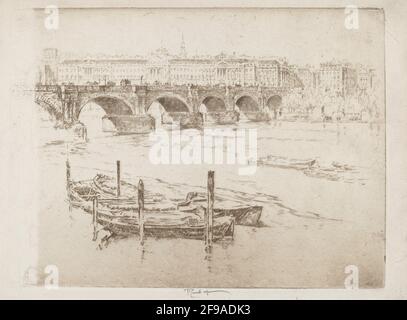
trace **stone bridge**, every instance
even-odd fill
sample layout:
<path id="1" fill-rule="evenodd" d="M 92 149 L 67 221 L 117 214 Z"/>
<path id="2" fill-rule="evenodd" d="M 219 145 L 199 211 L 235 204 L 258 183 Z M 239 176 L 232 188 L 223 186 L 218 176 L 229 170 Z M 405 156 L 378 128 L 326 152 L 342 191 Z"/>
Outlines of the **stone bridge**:
<path id="1" fill-rule="evenodd" d="M 168 113 L 192 113 L 197 112 L 201 104 L 205 105 L 208 113 L 232 110 L 237 106 L 242 113 L 260 113 L 274 109 L 278 109 L 284 97 L 288 92 L 290 88 L 272 87 L 246 87 L 234 86 L 230 87 L 220 86 L 209 86 L 177 85 L 173 86 L 157 85 L 149 85 L 141 86 L 133 85 L 121 86 L 87 85 L 37 85 L 35 101 L 44 107 L 57 118 L 66 123 L 74 122 L 78 119 L 82 109 L 90 102 L 98 104 L 109 115 L 143 115 L 147 113 L 152 103 L 156 101 L 160 103 Z"/>

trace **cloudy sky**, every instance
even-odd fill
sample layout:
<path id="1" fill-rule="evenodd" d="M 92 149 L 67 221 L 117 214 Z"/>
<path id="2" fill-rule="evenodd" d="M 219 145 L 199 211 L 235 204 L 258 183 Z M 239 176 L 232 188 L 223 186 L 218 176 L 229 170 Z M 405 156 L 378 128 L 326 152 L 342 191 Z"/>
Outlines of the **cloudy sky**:
<path id="1" fill-rule="evenodd" d="M 290 63 L 305 64 L 317 64 L 334 58 L 355 63 L 366 63 L 376 68 L 382 67 L 384 56 L 383 17 L 380 11 L 363 9 L 359 10 L 359 30 L 349 30 L 345 28 L 344 23 L 346 15 L 343 9 L 64 9 L 60 11 L 59 26 L 58 30 L 47 30 L 44 26 L 44 19 L 47 15 L 41 10 L 35 10 L 36 25 L 34 29 L 39 47 L 56 47 L 63 51 L 75 52 L 79 54 L 87 53 L 122 54 L 128 55 L 147 54 L 162 45 L 174 54 L 179 52 L 182 33 L 189 54 L 217 54 L 222 51 L 228 53 L 246 54 L 255 56 L 272 55 L 286 57 Z"/>

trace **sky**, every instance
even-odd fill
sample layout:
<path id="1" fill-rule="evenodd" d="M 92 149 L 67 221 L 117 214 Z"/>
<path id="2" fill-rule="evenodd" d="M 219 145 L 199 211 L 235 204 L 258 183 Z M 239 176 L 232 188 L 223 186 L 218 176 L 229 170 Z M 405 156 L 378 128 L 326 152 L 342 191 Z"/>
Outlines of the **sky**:
<path id="1" fill-rule="evenodd" d="M 36 10 L 35 14 L 37 42 L 40 48 L 55 47 L 60 50 L 82 54 L 106 54 L 145 55 L 161 46 L 165 47 L 172 53 L 179 53 L 182 35 L 184 36 L 187 52 L 191 55 L 217 54 L 221 52 L 263 56 L 268 55 L 286 57 L 289 63 L 302 65 L 309 64 L 314 65 L 334 59 L 348 61 L 352 63 L 364 63 L 376 68 L 382 68 L 384 60 L 384 42 L 383 17 L 380 11 L 365 9 L 359 9 L 359 30 L 346 30 L 344 23 L 346 15 L 343 9 L 199 9 L 64 9 L 60 10 L 59 25 L 58 30 L 45 30 L 44 19 L 48 15 L 42 10 Z"/>

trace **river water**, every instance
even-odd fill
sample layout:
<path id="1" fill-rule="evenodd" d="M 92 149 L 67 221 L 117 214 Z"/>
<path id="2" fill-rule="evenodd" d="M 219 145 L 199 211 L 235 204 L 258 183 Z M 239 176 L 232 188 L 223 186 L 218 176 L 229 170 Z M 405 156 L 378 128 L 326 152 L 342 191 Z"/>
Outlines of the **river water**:
<path id="1" fill-rule="evenodd" d="M 257 287 L 343 287 L 346 276 L 345 267 L 353 264 L 359 268 L 359 282 L 361 287 L 377 287 L 383 285 L 385 244 L 385 188 L 384 125 L 358 123 L 338 123 L 275 122 L 270 124 L 240 123 L 236 129 L 256 129 L 258 158 L 266 159 L 252 175 L 239 175 L 237 165 L 202 165 L 152 164 L 149 157 L 152 144 L 148 135 L 118 135 L 102 133 L 88 124 L 89 142 L 75 142 L 66 131 L 53 129 L 51 121 L 44 117 L 40 122 L 41 206 L 39 217 L 39 243 L 38 262 L 40 269 L 51 263 L 59 268 L 59 284 L 64 286 L 121 287 Z M 142 249 L 137 238 L 115 239 L 106 246 L 100 246 L 100 241 L 92 242 L 91 216 L 76 208 L 69 212 L 65 188 L 65 162 L 69 156 L 73 180 L 91 179 L 98 173 L 115 174 L 116 159 L 121 161 L 123 178 L 137 185 L 140 177 L 160 178 L 170 188 L 177 188 L 183 192 L 190 190 L 205 190 L 207 170 L 215 170 L 215 192 L 233 194 L 263 207 L 262 228 L 236 226 L 234 240 L 215 243 L 210 257 L 205 254 L 203 241 L 193 240 L 147 238 Z M 297 160 L 315 159 L 312 169 L 299 168 L 294 165 Z M 93 124 L 100 126 L 100 117 L 93 117 Z M 165 187 L 157 192 L 166 193 Z"/>

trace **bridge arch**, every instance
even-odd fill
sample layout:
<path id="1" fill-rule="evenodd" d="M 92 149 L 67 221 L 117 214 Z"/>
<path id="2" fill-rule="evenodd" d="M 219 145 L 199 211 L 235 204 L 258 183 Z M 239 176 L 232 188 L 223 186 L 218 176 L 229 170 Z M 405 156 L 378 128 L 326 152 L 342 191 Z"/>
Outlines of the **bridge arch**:
<path id="1" fill-rule="evenodd" d="M 226 110 L 227 108 L 224 99 L 225 98 L 215 94 L 210 94 L 201 99 L 200 105 L 204 104 L 208 113 L 215 112 L 221 112 Z"/>
<path id="2" fill-rule="evenodd" d="M 155 123 L 168 124 L 172 124 L 178 122 L 186 114 L 192 112 L 192 108 L 185 99 L 181 96 L 177 94 L 169 93 L 165 93 L 154 96 L 149 99 L 146 104 L 146 113 L 155 119 Z"/>
<path id="3" fill-rule="evenodd" d="M 278 117 L 279 110 L 282 104 L 282 99 L 281 95 L 277 94 L 274 94 L 267 99 L 266 104 L 267 107 L 269 111 L 272 111 L 274 120 L 275 119 L 279 118 Z"/>
<path id="4" fill-rule="evenodd" d="M 256 112 L 260 110 L 260 107 L 258 99 L 250 95 L 246 94 L 242 94 L 236 97 L 235 98 L 235 104 L 239 109 L 242 112 Z"/>
<path id="5" fill-rule="evenodd" d="M 116 124 L 106 115 L 130 116 L 134 114 L 133 108 L 129 101 L 123 97 L 104 93 L 105 94 L 100 93 L 96 94 L 80 96 L 76 104 L 75 111 L 75 119 L 83 123 L 87 129 L 87 137 L 94 137 L 104 135 L 108 135 L 117 132 Z"/>
<path id="6" fill-rule="evenodd" d="M 146 111 L 147 113 L 154 102 L 158 102 L 162 105 L 166 112 L 173 113 L 178 113 L 183 112 L 187 113 L 192 112 L 192 107 L 188 103 L 185 98 L 178 94 L 170 93 L 160 94 L 149 98 L 146 104 Z"/>
<path id="7" fill-rule="evenodd" d="M 132 115 L 134 114 L 132 106 L 126 99 L 114 95 L 106 94 L 97 94 L 99 95 L 89 97 L 83 100 L 77 108 L 76 113 L 76 119 L 79 119 L 80 113 L 88 104 L 92 102 L 96 104 L 102 108 L 106 114 L 112 115 L 110 114 L 121 115 Z"/>
<path id="8" fill-rule="evenodd" d="M 63 114 L 62 105 L 60 101 L 56 95 L 52 94 L 47 94 L 37 93 L 34 100 L 37 105 L 38 105 L 50 114 L 50 116 L 56 119 L 61 120 L 62 120 L 64 116 Z"/>
<path id="9" fill-rule="evenodd" d="M 282 104 L 282 96 L 278 94 L 275 94 L 271 96 L 267 99 L 266 105 L 269 109 L 270 110 L 274 110 L 280 108 Z"/>

